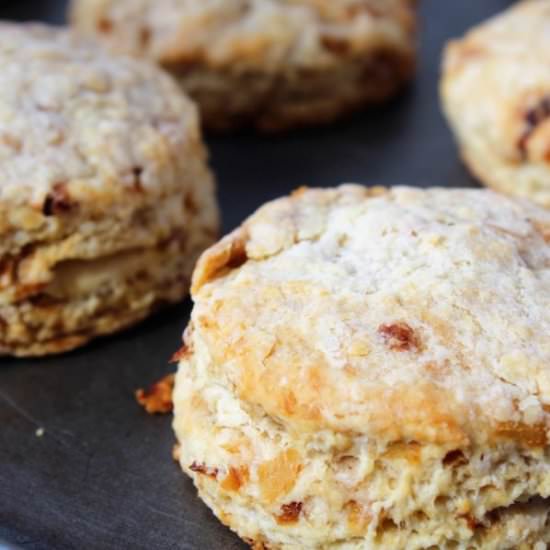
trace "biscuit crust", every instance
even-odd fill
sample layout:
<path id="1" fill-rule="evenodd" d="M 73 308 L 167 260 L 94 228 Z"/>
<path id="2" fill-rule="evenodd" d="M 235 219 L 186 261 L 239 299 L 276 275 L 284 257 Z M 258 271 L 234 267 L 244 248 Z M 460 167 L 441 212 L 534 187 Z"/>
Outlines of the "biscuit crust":
<path id="1" fill-rule="evenodd" d="M 366 104 L 384 100 L 395 94 L 413 74 L 415 54 L 415 2 L 411 0 L 347 0 L 336 2 L 329 0 L 217 0 L 199 3 L 187 0 L 73 0 L 70 15 L 73 24 L 81 33 L 98 37 L 112 49 L 155 60 L 173 73 L 184 89 L 199 103 L 205 126 L 218 130 L 252 125 L 263 130 L 280 130 L 297 126 L 329 122 Z"/>
<path id="2" fill-rule="evenodd" d="M 212 178 L 207 166 L 196 109 L 171 78 L 149 63 L 113 56 L 65 31 L 40 25 L 17 25 L 0 23 L 0 185 L 0 353 L 35 355 L 68 350 L 98 335 L 108 333 L 140 320 L 161 303 L 177 301 L 186 293 L 194 259 L 214 240 L 218 218 Z"/>
<path id="3" fill-rule="evenodd" d="M 174 427 L 179 441 L 181 466 L 193 479 L 203 499 L 223 522 L 260 548 L 290 549 L 297 548 L 515 548 L 548 541 L 548 499 L 550 495 L 550 383 L 548 333 L 550 329 L 550 212 L 488 191 L 397 188 L 390 190 L 348 185 L 329 190 L 302 190 L 263 207 L 234 232 L 203 254 L 193 274 L 192 294 L 195 305 L 185 339 L 174 394 Z"/>
<path id="4" fill-rule="evenodd" d="M 463 159 L 472 172 L 485 184 L 499 191 L 528 198 L 546 207 L 550 207 L 550 47 L 550 4 L 544 0 L 527 0 L 471 30 L 464 38 L 449 43 L 444 54 L 441 94 L 445 112 L 458 141 Z"/>

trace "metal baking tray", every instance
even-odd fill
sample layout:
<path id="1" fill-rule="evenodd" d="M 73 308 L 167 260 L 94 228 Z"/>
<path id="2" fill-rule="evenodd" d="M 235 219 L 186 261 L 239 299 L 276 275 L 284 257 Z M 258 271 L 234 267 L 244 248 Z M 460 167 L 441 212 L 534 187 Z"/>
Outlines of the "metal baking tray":
<path id="1" fill-rule="evenodd" d="M 128 331 L 99 341 L 67 355 L 39 360 L 0 359 L 0 540 L 17 547 L 36 550 L 94 549 L 103 550 L 139 549 L 228 550 L 245 548 L 238 538 L 220 524 L 197 497 L 194 488 L 170 457 L 174 442 L 170 416 L 150 417 L 135 404 L 134 389 L 149 384 L 169 371 L 168 359 L 178 347 L 191 307 L 189 300 Z M 511 4 L 505 0 L 464 1 L 424 0 L 421 4 L 421 47 L 417 79 L 399 99 L 330 127 L 266 137 L 250 133 L 210 138 L 211 160 L 217 176 L 226 233 L 263 203 L 303 185 L 327 186 L 350 181 L 374 185 L 408 184 L 418 186 L 476 186 L 461 164 L 451 137 L 440 112 L 437 92 L 441 50 L 445 41 Z M 0 18 L 63 23 L 65 9 L 64 0 L 0 0 Z"/>

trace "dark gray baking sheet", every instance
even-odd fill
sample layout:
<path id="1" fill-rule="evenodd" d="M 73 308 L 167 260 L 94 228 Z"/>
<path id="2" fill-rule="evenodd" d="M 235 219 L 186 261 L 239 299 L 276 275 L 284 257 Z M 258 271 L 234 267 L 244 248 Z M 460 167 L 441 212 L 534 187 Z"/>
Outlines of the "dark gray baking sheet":
<path id="1" fill-rule="evenodd" d="M 133 390 L 156 379 L 167 371 L 167 360 L 177 348 L 191 308 L 188 301 L 121 335 L 105 339 L 68 355 L 45 360 L 0 360 L 0 539 L 30 550 L 96 549 L 100 550 L 213 549 L 239 549 L 244 547 L 235 536 L 219 524 L 197 498 L 192 486 L 169 456 L 174 442 L 169 417 L 151 417 L 142 412 L 134 401 Z M 334 127 L 299 132 L 289 136 L 264 138 L 252 134 L 211 139 L 212 163 L 218 175 L 225 232 L 231 229 L 262 203 L 302 185 L 327 186 L 347 181 L 375 184 L 466 186 L 475 184 L 459 163 L 454 145 L 439 110 L 437 88 L 441 48 L 444 41 L 510 4 L 507 0 L 424 0 L 422 4 L 422 44 L 418 80 L 401 98 L 386 106 L 359 115 Z M 62 22 L 65 2 L 58 0 L 0 0 L 0 17 Z M 38 428 L 46 430 L 42 438 L 35 435 Z"/>

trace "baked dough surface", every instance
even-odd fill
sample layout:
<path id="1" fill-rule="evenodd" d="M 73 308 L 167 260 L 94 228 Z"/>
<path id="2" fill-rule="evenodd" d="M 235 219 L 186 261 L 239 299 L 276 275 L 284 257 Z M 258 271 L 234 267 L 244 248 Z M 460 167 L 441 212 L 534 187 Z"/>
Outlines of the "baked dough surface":
<path id="1" fill-rule="evenodd" d="M 548 539 L 548 501 L 550 494 L 549 432 L 550 422 L 550 213 L 525 201 L 515 201 L 490 191 L 398 188 L 389 190 L 349 185 L 327 190 L 302 190 L 262 207 L 238 229 L 203 254 L 194 273 L 192 292 L 195 305 L 185 338 L 174 397 L 176 434 L 181 445 L 180 463 L 219 518 L 242 536 L 268 548 L 516 548 Z"/>

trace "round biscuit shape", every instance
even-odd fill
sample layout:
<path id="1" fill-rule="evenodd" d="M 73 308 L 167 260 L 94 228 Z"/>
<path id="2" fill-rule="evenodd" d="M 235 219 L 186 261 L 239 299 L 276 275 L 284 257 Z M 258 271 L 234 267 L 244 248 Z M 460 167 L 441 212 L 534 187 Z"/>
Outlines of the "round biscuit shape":
<path id="1" fill-rule="evenodd" d="M 550 213 L 525 201 L 516 201 L 487 190 L 387 189 L 346 185 L 333 189 L 304 189 L 262 207 L 239 228 L 203 254 L 193 274 L 193 312 L 184 340 L 174 394 L 174 427 L 179 443 L 179 462 L 218 517 L 257 548 L 281 549 L 448 548 L 515 548 L 548 541 L 550 484 Z"/>
<path id="2" fill-rule="evenodd" d="M 196 108 L 168 75 L 149 63 L 110 54 L 67 31 L 41 25 L 19 25 L 0 23 L 0 294 L 0 354 L 38 355 L 71 349 L 100 334 L 109 333 L 141 319 L 161 303 L 177 301 L 187 292 L 192 266 L 199 253 L 213 241 L 218 223 L 212 176 L 208 169 Z"/>

